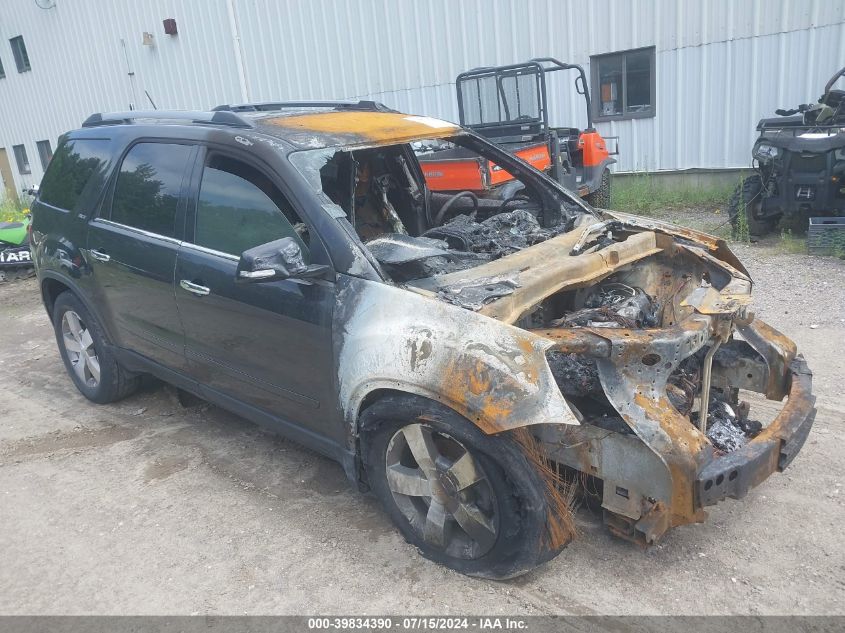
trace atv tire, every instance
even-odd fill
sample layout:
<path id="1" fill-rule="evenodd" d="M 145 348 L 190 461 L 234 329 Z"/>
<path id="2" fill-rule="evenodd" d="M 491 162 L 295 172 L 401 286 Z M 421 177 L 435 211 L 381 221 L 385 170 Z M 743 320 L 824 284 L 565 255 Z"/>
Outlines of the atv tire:
<path id="1" fill-rule="evenodd" d="M 611 204 L 611 180 L 610 171 L 606 168 L 602 174 L 599 188 L 585 196 L 585 200 L 593 207 L 598 208 L 609 209 Z"/>
<path id="2" fill-rule="evenodd" d="M 754 174 L 743 179 L 737 186 L 730 200 L 729 207 L 729 216 L 735 237 L 741 237 L 742 217 L 744 216 L 749 237 L 760 237 L 773 230 L 776 220 L 760 218 L 760 213 L 764 191 L 760 174 Z"/>
<path id="3" fill-rule="evenodd" d="M 556 556 L 567 543 L 552 547 L 547 536 L 547 517 L 551 510 L 545 494 L 544 480 L 516 442 L 505 434 L 490 436 L 457 413 L 438 403 L 417 396 L 397 394 L 380 398 L 362 413 L 360 442 L 366 478 L 372 490 L 402 535 L 427 558 L 467 575 L 492 579 L 507 579 L 523 574 Z M 479 526 L 485 526 L 489 529 L 476 540 Z"/>
<path id="4" fill-rule="evenodd" d="M 135 391 L 139 383 L 139 377 L 126 371 L 117 361 L 107 340 L 102 326 L 77 296 L 69 290 L 60 294 L 55 301 L 53 312 L 54 330 L 61 356 L 67 371 L 78 390 L 88 399 L 99 404 L 109 403 L 122 399 Z"/>

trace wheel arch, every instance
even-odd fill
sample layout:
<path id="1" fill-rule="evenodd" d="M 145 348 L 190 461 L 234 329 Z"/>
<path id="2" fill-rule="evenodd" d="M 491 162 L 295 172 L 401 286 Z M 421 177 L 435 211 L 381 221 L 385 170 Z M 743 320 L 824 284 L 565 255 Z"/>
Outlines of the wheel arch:
<path id="1" fill-rule="evenodd" d="M 598 164 L 584 168 L 585 176 L 582 186 L 586 186 L 589 190 L 590 194 L 594 193 L 600 189 L 603 175 L 607 172 L 611 182 L 613 174 L 610 170 L 610 166 L 618 162 L 615 158 L 609 157 L 604 159 Z"/>
<path id="2" fill-rule="evenodd" d="M 466 413 L 461 411 L 461 407 L 444 401 L 435 393 L 425 389 L 421 389 L 408 384 L 391 386 L 375 386 L 365 393 L 358 404 L 355 417 L 355 436 L 360 436 L 361 431 L 369 428 L 368 420 L 364 420 L 365 414 L 374 411 L 378 411 L 385 406 L 389 400 L 406 400 L 428 407 L 439 408 L 458 415 L 477 425 Z"/>
<path id="3" fill-rule="evenodd" d="M 354 428 L 354 433 L 357 438 L 363 429 L 363 415 L 375 405 L 386 400 L 406 398 L 426 403 L 430 406 L 441 407 L 459 415 L 478 427 L 486 434 L 492 434 L 490 429 L 484 427 L 481 414 L 477 413 L 473 416 L 473 412 L 463 403 L 447 398 L 433 390 L 409 383 L 391 381 L 387 382 L 379 382 L 363 385 L 359 394 L 354 397 L 354 404 L 349 408 L 356 413 L 351 421 Z"/>
<path id="4" fill-rule="evenodd" d="M 45 277 L 41 282 L 41 293 L 44 306 L 51 319 L 56 300 L 61 293 L 67 291 L 73 291 L 70 286 L 63 281 L 53 277 Z"/>
<path id="5" fill-rule="evenodd" d="M 114 340 L 107 323 L 102 314 L 73 280 L 52 271 L 41 271 L 39 277 L 42 300 L 49 317 L 52 321 L 55 303 L 60 294 L 66 291 L 72 292 L 83 304 L 88 311 L 97 319 L 110 342 Z"/>

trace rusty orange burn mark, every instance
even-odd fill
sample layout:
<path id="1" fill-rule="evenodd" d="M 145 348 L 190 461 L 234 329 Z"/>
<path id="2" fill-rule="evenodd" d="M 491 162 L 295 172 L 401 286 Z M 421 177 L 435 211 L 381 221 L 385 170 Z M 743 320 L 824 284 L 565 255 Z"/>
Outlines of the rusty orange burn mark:
<path id="1" fill-rule="evenodd" d="M 299 131 L 326 134 L 350 135 L 361 138 L 361 142 L 387 143 L 395 144 L 418 140 L 452 136 L 461 129 L 453 124 L 423 117 L 414 117 L 406 114 L 386 112 L 333 111 L 308 114 L 276 117 L 265 119 L 263 123 Z"/>
<path id="2" fill-rule="evenodd" d="M 494 383 L 489 370 L 482 361 L 476 359 L 458 358 L 451 362 L 444 372 L 441 391 L 448 404 L 474 423 L 487 434 L 494 434 L 514 427 L 514 406 L 517 394 L 515 384 L 510 385 Z M 509 398 L 507 394 L 512 394 L 514 398 Z"/>
<path id="3" fill-rule="evenodd" d="M 486 392 L 489 392 L 491 387 L 489 375 L 485 367 L 481 362 L 477 360 L 473 371 L 467 372 L 466 376 L 468 388 L 471 393 L 475 395 L 480 395 Z"/>

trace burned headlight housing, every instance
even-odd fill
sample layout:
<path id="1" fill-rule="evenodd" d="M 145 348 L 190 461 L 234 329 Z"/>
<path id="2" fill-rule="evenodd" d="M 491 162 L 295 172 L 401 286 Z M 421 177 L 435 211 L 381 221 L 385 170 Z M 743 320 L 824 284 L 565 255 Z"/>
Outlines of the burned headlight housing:
<path id="1" fill-rule="evenodd" d="M 780 148 L 774 146 L 764 142 L 760 142 L 755 147 L 753 151 L 753 156 L 762 162 L 766 162 L 774 159 L 778 157 L 780 153 Z"/>

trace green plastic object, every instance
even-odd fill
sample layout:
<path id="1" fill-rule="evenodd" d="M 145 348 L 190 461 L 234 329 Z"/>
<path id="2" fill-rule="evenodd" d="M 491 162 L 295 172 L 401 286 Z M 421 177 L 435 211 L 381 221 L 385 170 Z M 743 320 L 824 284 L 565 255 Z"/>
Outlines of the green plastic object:
<path id="1" fill-rule="evenodd" d="M 7 222 L 0 222 L 0 241 L 7 244 L 18 245 L 25 243 L 27 236 L 28 227 L 31 221 L 28 216 L 21 221 Z"/>

